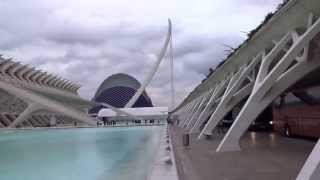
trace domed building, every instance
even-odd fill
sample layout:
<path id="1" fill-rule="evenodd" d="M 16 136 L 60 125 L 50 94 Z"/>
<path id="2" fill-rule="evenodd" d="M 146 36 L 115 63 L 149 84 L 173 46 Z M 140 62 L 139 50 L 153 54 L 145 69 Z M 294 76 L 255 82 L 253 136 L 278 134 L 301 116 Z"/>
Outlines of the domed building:
<path id="1" fill-rule="evenodd" d="M 135 78 L 129 75 L 123 73 L 119 73 L 110 76 L 102 82 L 102 83 L 97 90 L 92 100 L 93 101 L 102 103 L 106 103 L 112 106 L 119 108 L 123 108 L 129 101 L 134 95 L 140 87 L 141 85 Z M 132 107 L 153 107 L 152 101 L 151 100 L 146 92 L 144 91 Z M 100 110 L 101 109 L 105 107 L 101 106 L 96 106 L 89 111 L 90 114 L 97 114 Z"/>

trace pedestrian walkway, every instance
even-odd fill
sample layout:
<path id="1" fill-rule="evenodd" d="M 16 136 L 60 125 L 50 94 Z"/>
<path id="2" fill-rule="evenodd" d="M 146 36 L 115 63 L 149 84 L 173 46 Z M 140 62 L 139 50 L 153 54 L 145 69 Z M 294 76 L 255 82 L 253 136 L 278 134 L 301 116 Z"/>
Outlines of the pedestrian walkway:
<path id="1" fill-rule="evenodd" d="M 295 179 L 298 173 L 301 169 L 307 157 L 315 144 L 315 142 L 310 140 L 299 139 L 282 137 L 273 133 L 261 133 L 247 132 L 241 140 L 241 146 L 243 150 L 239 152 L 215 152 L 216 148 L 223 137 L 223 134 L 217 134 L 216 132 L 210 140 L 198 140 L 196 134 L 190 135 L 190 145 L 188 149 L 185 149 L 182 145 L 182 138 L 183 130 L 175 126 L 171 126 L 170 128 L 173 147 L 175 154 L 178 172 L 180 179 L 187 180 L 271 180 L 290 180 Z"/>

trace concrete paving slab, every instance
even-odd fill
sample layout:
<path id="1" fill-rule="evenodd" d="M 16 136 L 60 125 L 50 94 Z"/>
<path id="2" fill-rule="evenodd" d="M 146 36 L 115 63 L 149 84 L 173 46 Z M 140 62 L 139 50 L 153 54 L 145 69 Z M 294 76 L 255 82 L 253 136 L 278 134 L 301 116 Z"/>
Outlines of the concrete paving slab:
<path id="1" fill-rule="evenodd" d="M 180 180 L 265 180 L 290 180 L 295 179 L 297 175 L 315 144 L 315 141 L 296 138 L 288 138 L 272 133 L 265 133 L 247 132 L 241 140 L 242 151 L 236 152 L 214 152 L 222 139 L 224 134 L 214 134 L 211 140 L 204 139 L 200 140 L 197 139 L 198 134 L 194 134 L 190 135 L 190 147 L 186 150 L 182 145 L 182 134 L 186 132 L 175 126 L 171 126 L 170 131 L 177 167 Z"/>

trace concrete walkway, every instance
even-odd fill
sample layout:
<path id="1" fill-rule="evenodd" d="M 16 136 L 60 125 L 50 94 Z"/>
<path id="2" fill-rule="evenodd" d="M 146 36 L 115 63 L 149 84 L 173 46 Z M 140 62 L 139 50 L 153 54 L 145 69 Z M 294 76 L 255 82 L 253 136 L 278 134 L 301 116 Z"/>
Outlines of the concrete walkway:
<path id="1" fill-rule="evenodd" d="M 308 140 L 282 137 L 273 133 L 257 133 L 249 132 L 245 134 L 240 143 L 243 150 L 239 152 L 214 152 L 224 135 L 215 133 L 211 140 L 198 140 L 196 134 L 190 135 L 190 148 L 186 149 L 182 146 L 182 137 L 183 131 L 179 127 L 171 126 L 170 131 L 179 177 L 180 180 L 271 180 L 290 180 L 295 179 L 303 164 L 316 142 Z"/>
<path id="2" fill-rule="evenodd" d="M 158 144 L 159 144 L 157 152 L 152 168 L 150 176 L 147 180 L 178 180 L 178 176 L 176 168 L 176 164 L 174 160 L 174 156 L 172 152 L 172 146 L 169 137 L 168 131 L 168 127 L 166 124 L 161 130 L 161 131 Z"/>

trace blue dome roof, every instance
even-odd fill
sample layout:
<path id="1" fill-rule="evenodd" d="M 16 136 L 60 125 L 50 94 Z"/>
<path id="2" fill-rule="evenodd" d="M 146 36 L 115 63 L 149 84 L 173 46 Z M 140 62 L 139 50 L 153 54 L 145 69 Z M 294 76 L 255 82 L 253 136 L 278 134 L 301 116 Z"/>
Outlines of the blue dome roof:
<path id="1" fill-rule="evenodd" d="M 137 91 L 140 87 L 141 85 L 136 79 L 131 76 L 127 75 L 128 74 L 118 73 L 120 74 L 115 74 L 110 76 L 102 82 L 95 94 L 92 100 L 96 102 L 101 102 L 109 104 L 115 107 L 122 108 L 125 106 Z M 151 100 L 145 91 L 144 91 L 140 97 L 138 99 L 133 106 L 134 107 L 153 107 L 152 101 Z M 98 106 L 93 108 L 88 112 L 91 113 L 98 113 L 102 106 Z"/>

